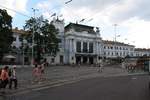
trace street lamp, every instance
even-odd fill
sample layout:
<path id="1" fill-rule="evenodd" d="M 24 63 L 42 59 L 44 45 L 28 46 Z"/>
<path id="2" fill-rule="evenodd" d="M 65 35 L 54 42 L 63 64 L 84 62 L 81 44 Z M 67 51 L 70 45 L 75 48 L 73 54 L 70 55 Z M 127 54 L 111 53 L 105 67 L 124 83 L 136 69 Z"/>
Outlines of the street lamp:
<path id="1" fill-rule="evenodd" d="M 64 3 L 67 4 L 73 1 L 71 0 L 67 1 Z"/>
<path id="2" fill-rule="evenodd" d="M 27 42 L 24 38 L 22 42 L 23 42 L 23 46 L 22 44 L 23 48 L 23 52 L 22 50 L 23 54 L 22 64 L 24 68 L 24 54 L 25 44 L 27 44 Z"/>
<path id="3" fill-rule="evenodd" d="M 34 55 L 34 35 L 35 31 L 34 26 L 35 28 L 35 22 L 33 22 L 33 28 L 32 41 L 32 53 L 31 64 L 33 67 Z M 35 17 L 35 12 L 39 10 L 37 9 L 32 8 L 34 16 L 34 19 L 36 22 Z"/>
<path id="4" fill-rule="evenodd" d="M 119 24 L 114 24 L 114 30 L 115 36 L 114 41 L 115 53 L 115 58 L 117 56 L 116 53 L 116 47 L 117 37 L 120 37 L 120 35 L 117 35 L 117 33 L 116 29 L 118 25 Z"/>

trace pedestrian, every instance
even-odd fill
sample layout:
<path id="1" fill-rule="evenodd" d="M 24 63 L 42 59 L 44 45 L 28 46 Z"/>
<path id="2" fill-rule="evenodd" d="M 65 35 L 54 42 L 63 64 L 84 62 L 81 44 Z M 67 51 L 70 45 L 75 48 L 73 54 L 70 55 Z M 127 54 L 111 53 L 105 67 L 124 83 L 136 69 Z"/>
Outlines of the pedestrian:
<path id="1" fill-rule="evenodd" d="M 38 80 L 38 67 L 36 63 L 35 66 L 33 69 L 32 74 L 33 78 L 33 82 L 32 83 L 39 81 Z"/>
<path id="2" fill-rule="evenodd" d="M 45 63 L 41 64 L 41 73 L 44 74 L 45 70 Z"/>
<path id="3" fill-rule="evenodd" d="M 41 65 L 41 80 L 43 80 L 44 79 L 45 69 L 46 64 L 44 63 L 42 64 Z M 40 69 L 39 68 L 39 70 L 40 70 Z"/>
<path id="4" fill-rule="evenodd" d="M 81 66 L 81 62 L 79 60 L 78 65 L 79 68 Z"/>
<path id="5" fill-rule="evenodd" d="M 10 67 L 6 66 L 2 69 L 1 76 L 1 82 L 2 80 L 1 85 L 2 89 L 2 93 L 5 93 L 5 89 L 8 83 L 9 77 L 8 72 L 9 68 Z"/>
<path id="6" fill-rule="evenodd" d="M 103 69 L 101 64 L 98 64 L 99 70 L 98 68 L 98 72 L 102 72 L 102 68 Z"/>
<path id="7" fill-rule="evenodd" d="M 42 80 L 42 66 L 40 65 L 38 65 L 37 76 L 37 82 L 40 84 Z"/>
<path id="8" fill-rule="evenodd" d="M 9 89 L 12 89 L 12 85 L 14 82 L 14 89 L 17 89 L 18 82 L 16 72 L 16 66 L 14 65 L 12 69 L 11 68 L 9 74 L 10 74 L 9 78 L 10 76 L 9 85 Z"/>
<path id="9" fill-rule="evenodd" d="M 1 76 L 2 68 L 0 68 L 0 90 L 2 87 L 2 81 Z"/>

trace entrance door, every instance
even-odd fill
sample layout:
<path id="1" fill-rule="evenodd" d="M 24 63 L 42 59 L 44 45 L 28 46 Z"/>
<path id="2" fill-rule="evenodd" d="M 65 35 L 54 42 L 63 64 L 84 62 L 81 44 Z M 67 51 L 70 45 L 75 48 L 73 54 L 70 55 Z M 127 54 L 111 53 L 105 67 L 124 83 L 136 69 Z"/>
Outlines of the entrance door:
<path id="1" fill-rule="evenodd" d="M 60 63 L 63 64 L 63 56 L 61 54 L 60 59 Z"/>
<path id="2" fill-rule="evenodd" d="M 76 64 L 82 63 L 81 62 L 81 57 L 80 56 L 76 56 Z"/>
<path id="3" fill-rule="evenodd" d="M 87 62 L 87 57 L 83 57 L 83 63 L 86 64 Z"/>
<path id="4" fill-rule="evenodd" d="M 93 57 L 89 57 L 89 63 L 92 64 L 93 64 Z"/>

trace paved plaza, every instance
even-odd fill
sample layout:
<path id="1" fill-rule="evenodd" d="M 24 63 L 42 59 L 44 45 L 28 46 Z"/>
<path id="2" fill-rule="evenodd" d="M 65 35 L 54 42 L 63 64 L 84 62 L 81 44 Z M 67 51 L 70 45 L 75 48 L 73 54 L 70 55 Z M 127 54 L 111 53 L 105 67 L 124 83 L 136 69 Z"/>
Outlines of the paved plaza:
<path id="1" fill-rule="evenodd" d="M 12 95 L 20 93 L 20 94 L 26 92 L 34 91 L 43 89 L 51 87 L 59 86 L 65 84 L 73 83 L 81 80 L 93 78 L 98 77 L 108 77 L 123 76 L 132 75 L 133 73 L 130 73 L 125 69 L 121 68 L 122 67 L 118 65 L 115 65 L 111 66 L 107 66 L 103 67 L 103 71 L 98 73 L 99 67 L 83 66 L 50 66 L 45 68 L 45 73 L 44 77 L 45 79 L 39 83 L 32 83 L 33 78 L 32 75 L 32 69 L 34 68 L 29 66 L 17 68 L 17 73 L 19 85 L 17 90 L 9 90 L 8 88 L 7 92 L 10 96 L 11 93 Z M 148 74 L 143 72 L 137 72 L 139 73 L 135 73 L 133 74 Z"/>

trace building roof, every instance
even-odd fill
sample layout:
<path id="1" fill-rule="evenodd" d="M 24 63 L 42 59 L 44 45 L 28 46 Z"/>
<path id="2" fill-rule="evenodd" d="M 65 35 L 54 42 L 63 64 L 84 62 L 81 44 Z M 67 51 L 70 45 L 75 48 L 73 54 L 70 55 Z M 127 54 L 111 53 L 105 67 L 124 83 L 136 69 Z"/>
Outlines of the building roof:
<path id="1" fill-rule="evenodd" d="M 135 48 L 135 51 L 144 51 L 142 52 L 146 51 L 150 52 L 150 47 L 149 49 L 143 48 Z"/>
<path id="2" fill-rule="evenodd" d="M 60 23 L 64 23 L 64 19 L 60 20 L 57 16 L 57 19 L 54 17 L 52 21 L 49 23 L 59 22 Z"/>
<path id="3" fill-rule="evenodd" d="M 85 31 L 91 34 L 96 34 L 95 30 L 94 32 L 94 27 L 80 24 L 76 23 L 70 23 L 66 26 L 65 27 L 65 32 L 66 32 L 73 28 L 76 32 L 81 32 Z"/>
<path id="4" fill-rule="evenodd" d="M 12 29 L 13 34 L 14 33 L 23 34 L 29 34 L 29 32 L 25 31 L 22 29 L 19 30 L 18 28 L 16 28 Z"/>
<path id="5" fill-rule="evenodd" d="M 110 44 L 114 45 L 115 43 L 115 45 L 124 46 L 130 46 L 134 47 L 134 45 L 124 44 L 126 43 L 117 42 L 113 41 L 103 40 L 103 43 L 106 44 Z"/>

